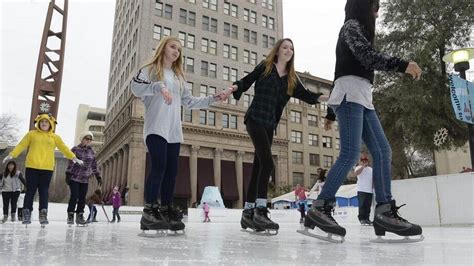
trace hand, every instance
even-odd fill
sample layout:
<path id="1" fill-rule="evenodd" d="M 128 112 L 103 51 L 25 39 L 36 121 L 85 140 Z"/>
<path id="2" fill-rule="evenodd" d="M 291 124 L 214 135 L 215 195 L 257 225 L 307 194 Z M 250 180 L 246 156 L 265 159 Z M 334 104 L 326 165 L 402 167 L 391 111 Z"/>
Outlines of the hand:
<path id="1" fill-rule="evenodd" d="M 6 156 L 3 160 L 3 164 L 4 164 L 9 161 L 13 159 L 14 158 L 10 155 Z"/>
<path id="2" fill-rule="evenodd" d="M 324 129 L 327 131 L 332 129 L 332 124 L 335 122 L 325 118 L 324 121 Z"/>
<path id="3" fill-rule="evenodd" d="M 225 101 L 229 97 L 232 92 L 233 91 L 231 87 L 225 90 L 223 90 L 218 93 L 214 95 L 214 98 L 219 101 Z"/>
<path id="4" fill-rule="evenodd" d="M 325 95 L 321 95 L 320 97 L 319 95 L 318 101 L 321 102 L 327 102 L 329 100 L 329 96 Z"/>
<path id="5" fill-rule="evenodd" d="M 169 90 L 165 87 L 161 89 L 161 94 L 162 94 L 166 104 L 170 105 L 172 102 L 172 95 Z"/>
<path id="6" fill-rule="evenodd" d="M 75 157 L 71 160 L 76 164 L 78 164 L 82 166 L 84 163 L 84 162 L 76 157 Z"/>
<path id="7" fill-rule="evenodd" d="M 409 63 L 405 71 L 405 73 L 409 74 L 414 78 L 412 79 L 419 80 L 421 77 L 422 71 L 421 69 L 416 62 L 409 62 Z"/>

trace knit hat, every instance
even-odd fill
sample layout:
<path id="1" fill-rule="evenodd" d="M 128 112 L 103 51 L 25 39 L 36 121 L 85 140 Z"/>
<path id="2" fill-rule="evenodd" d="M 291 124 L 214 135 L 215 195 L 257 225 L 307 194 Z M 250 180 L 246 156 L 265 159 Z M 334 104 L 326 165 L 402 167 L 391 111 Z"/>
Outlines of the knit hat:
<path id="1" fill-rule="evenodd" d="M 88 131 L 84 131 L 86 132 L 82 132 L 79 137 L 80 137 L 79 140 L 81 141 L 87 136 L 91 136 L 92 140 L 94 140 L 94 136 L 92 132 Z"/>

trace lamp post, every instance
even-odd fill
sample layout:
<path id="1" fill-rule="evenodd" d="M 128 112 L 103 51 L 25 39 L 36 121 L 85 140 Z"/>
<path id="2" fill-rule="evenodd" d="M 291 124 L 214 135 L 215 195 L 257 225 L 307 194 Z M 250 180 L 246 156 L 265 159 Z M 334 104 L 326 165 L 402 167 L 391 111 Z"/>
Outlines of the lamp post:
<path id="1" fill-rule="evenodd" d="M 474 59 L 474 48 L 463 48 L 452 51 L 444 56 L 443 56 L 442 60 L 447 63 L 454 63 L 454 70 L 460 73 L 460 77 L 463 79 L 466 79 L 466 72 L 470 67 L 469 60 Z M 471 165 L 471 169 L 474 169 L 474 128 L 473 124 L 469 123 L 468 122 L 469 143 L 470 153 Z"/>

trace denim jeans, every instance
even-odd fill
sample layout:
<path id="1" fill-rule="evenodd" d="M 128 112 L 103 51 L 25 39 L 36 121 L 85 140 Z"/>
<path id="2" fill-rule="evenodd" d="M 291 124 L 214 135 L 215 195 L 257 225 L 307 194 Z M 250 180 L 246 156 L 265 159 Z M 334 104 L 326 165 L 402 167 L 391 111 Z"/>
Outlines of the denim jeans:
<path id="1" fill-rule="evenodd" d="M 376 202 L 379 204 L 388 202 L 392 199 L 391 190 L 391 149 L 377 115 L 375 111 L 368 109 L 361 105 L 353 102 L 347 102 L 345 99 L 340 105 L 331 107 L 334 109 L 338 119 L 340 135 L 340 152 L 339 157 L 328 173 L 327 178 L 318 199 L 331 200 L 335 200 L 335 194 L 351 169 L 357 162 L 359 158 L 362 140 L 363 140 L 372 156 L 373 162 L 373 179 L 376 196 Z"/>
<path id="2" fill-rule="evenodd" d="M 53 173 L 53 171 L 36 169 L 32 168 L 26 168 L 25 174 L 26 178 L 26 191 L 23 208 L 30 209 L 28 210 L 33 211 L 33 201 L 37 190 L 39 193 L 39 210 L 48 209 L 48 205 L 49 189 L 50 184 Z"/>

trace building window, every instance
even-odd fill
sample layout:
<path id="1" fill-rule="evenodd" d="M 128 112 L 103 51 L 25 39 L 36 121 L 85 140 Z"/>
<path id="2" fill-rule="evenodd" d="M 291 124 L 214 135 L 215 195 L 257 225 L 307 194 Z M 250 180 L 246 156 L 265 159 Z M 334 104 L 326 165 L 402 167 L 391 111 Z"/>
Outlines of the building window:
<path id="1" fill-rule="evenodd" d="M 238 48 L 234 46 L 232 46 L 231 49 L 231 59 L 237 61 L 238 59 L 237 60 L 238 52 Z"/>
<path id="2" fill-rule="evenodd" d="M 340 150 L 340 139 L 338 138 L 336 138 L 335 142 L 335 146 L 336 150 Z"/>
<path id="3" fill-rule="evenodd" d="M 153 38 L 157 40 L 159 40 L 163 37 L 172 35 L 171 34 L 171 30 L 170 28 L 162 27 L 159 25 L 155 24 L 154 26 L 153 33 Z"/>
<path id="4" fill-rule="evenodd" d="M 205 110 L 200 110 L 199 124 L 200 123 L 202 125 L 206 125 L 207 119 L 207 111 Z"/>
<path id="5" fill-rule="evenodd" d="M 318 117 L 315 115 L 308 114 L 308 126 L 313 127 L 317 127 L 318 125 Z"/>
<path id="6" fill-rule="evenodd" d="M 291 133 L 291 141 L 294 143 L 302 143 L 302 132 L 298 131 L 296 131 L 292 130 Z"/>
<path id="7" fill-rule="evenodd" d="M 194 27 L 196 22 L 196 13 L 194 12 L 189 11 L 188 15 L 188 19 L 187 24 Z"/>
<path id="8" fill-rule="evenodd" d="M 251 23 L 256 24 L 257 13 L 255 11 L 251 11 L 250 14 L 250 21 Z"/>
<path id="9" fill-rule="evenodd" d="M 291 118 L 291 122 L 297 123 L 301 123 L 301 112 L 295 111 L 291 111 L 290 114 Z"/>
<path id="10" fill-rule="evenodd" d="M 223 35 L 227 37 L 230 37 L 230 24 L 228 23 L 224 23 L 224 30 Z"/>
<path id="11" fill-rule="evenodd" d="M 203 38 L 201 42 L 201 51 L 205 53 L 208 53 L 209 47 L 209 40 L 204 38 Z"/>
<path id="12" fill-rule="evenodd" d="M 275 44 L 275 38 L 273 37 L 269 37 L 269 43 L 270 47 L 273 47 Z"/>
<path id="13" fill-rule="evenodd" d="M 250 95 L 248 94 L 244 94 L 244 107 L 249 107 L 250 103 Z"/>
<path id="14" fill-rule="evenodd" d="M 304 174 L 299 172 L 293 172 L 293 186 L 295 186 L 299 184 L 302 185 L 304 185 Z"/>
<path id="15" fill-rule="evenodd" d="M 213 63 L 210 63 L 209 66 L 209 77 L 214 78 L 218 77 L 217 76 L 216 72 L 217 68 L 217 65 Z"/>
<path id="16" fill-rule="evenodd" d="M 318 154 L 309 154 L 310 164 L 312 166 L 320 166 L 320 155 Z"/>
<path id="17" fill-rule="evenodd" d="M 250 39 L 250 43 L 255 44 L 257 44 L 257 32 L 253 31 L 251 31 Z"/>
<path id="18" fill-rule="evenodd" d="M 333 163 L 333 157 L 331 156 L 323 155 L 323 167 L 328 168 L 332 167 Z"/>
<path id="19" fill-rule="evenodd" d="M 317 146 L 319 145 L 318 140 L 318 135 L 314 134 L 310 134 L 308 135 L 308 139 L 309 143 L 307 143 L 311 146 Z"/>
<path id="20" fill-rule="evenodd" d="M 243 55 L 243 62 L 245 63 L 249 63 L 250 61 L 250 51 L 246 50 L 244 50 Z"/>
<path id="21" fill-rule="evenodd" d="M 290 99 L 290 103 L 296 104 L 300 104 L 300 100 L 296 98 L 292 97 Z"/>
<path id="22" fill-rule="evenodd" d="M 192 111 L 185 108 L 183 108 L 184 116 L 184 122 L 192 122 Z"/>
<path id="23" fill-rule="evenodd" d="M 223 80 L 228 81 L 230 80 L 229 75 L 230 75 L 229 71 L 230 73 L 230 68 L 225 66 L 223 68 Z"/>
<path id="24" fill-rule="evenodd" d="M 185 58 L 186 66 L 186 72 L 190 73 L 194 73 L 194 59 L 189 57 L 187 57 Z"/>
<path id="25" fill-rule="evenodd" d="M 204 76 L 208 76 L 208 67 L 209 69 L 208 65 L 209 63 L 205 61 L 201 61 L 201 75 Z"/>
<path id="26" fill-rule="evenodd" d="M 255 65 L 256 65 L 257 59 L 257 54 L 255 52 L 251 52 L 250 59 L 250 64 Z"/>
<path id="27" fill-rule="evenodd" d="M 217 33 L 217 19 L 206 17 L 208 16 L 203 16 L 202 25 L 202 29 L 207 31 L 211 31 L 212 32 Z"/>
<path id="28" fill-rule="evenodd" d="M 202 5 L 204 7 L 212 10 L 217 11 L 217 0 L 203 0 Z"/>
<path id="29" fill-rule="evenodd" d="M 167 4 L 165 6 L 164 13 L 164 17 L 167 19 L 172 19 L 172 6 Z"/>
<path id="30" fill-rule="evenodd" d="M 230 13 L 232 17 L 238 18 L 238 6 L 234 4 L 232 4 L 231 7 L 231 13 Z"/>
<path id="31" fill-rule="evenodd" d="M 235 115 L 230 115 L 230 128 L 233 129 L 237 129 L 237 116 Z"/>
<path id="32" fill-rule="evenodd" d="M 238 39 L 238 27 L 236 25 L 232 25 L 231 32 L 231 37 L 235 39 Z"/>
<path id="33" fill-rule="evenodd" d="M 217 19 L 211 19 L 211 22 L 210 31 L 214 33 L 217 33 Z"/>
<path id="34" fill-rule="evenodd" d="M 207 95 L 208 87 L 205 85 L 201 85 L 200 88 L 200 97 L 206 97 Z"/>
<path id="35" fill-rule="evenodd" d="M 180 23 L 189 25 L 194 27 L 195 25 L 195 18 L 196 16 L 195 12 L 189 11 L 189 12 L 185 9 L 180 9 L 179 20 Z"/>
<path id="36" fill-rule="evenodd" d="M 222 127 L 225 128 L 229 128 L 229 115 L 227 114 L 223 114 L 222 117 Z"/>
<path id="37" fill-rule="evenodd" d="M 262 27 L 267 28 L 268 26 L 268 17 L 264 15 L 262 15 Z"/>
<path id="38" fill-rule="evenodd" d="M 246 29 L 244 29 L 244 41 L 246 42 L 250 42 L 250 30 Z"/>
<path id="39" fill-rule="evenodd" d="M 223 57 L 226 58 L 230 58 L 230 46 L 226 44 L 224 44 L 223 47 Z"/>
<path id="40" fill-rule="evenodd" d="M 216 112 L 210 111 L 208 113 L 208 125 L 211 126 L 215 126 L 215 113 Z"/>
<path id="41" fill-rule="evenodd" d="M 275 21 L 274 18 L 269 17 L 268 24 L 268 28 L 272 30 L 273 30 L 275 25 Z"/>
<path id="42" fill-rule="evenodd" d="M 230 3 L 226 2 L 224 2 L 224 14 L 229 15 L 230 13 Z"/>
<path id="43" fill-rule="evenodd" d="M 269 39 L 268 41 L 268 36 L 264 34 L 263 36 L 262 34 L 262 42 L 263 48 L 269 48 L 269 42 L 268 44 Z"/>
<path id="44" fill-rule="evenodd" d="M 244 9 L 243 14 L 244 21 L 249 21 L 249 13 L 250 13 L 249 9 Z"/>
<path id="45" fill-rule="evenodd" d="M 292 163 L 297 164 L 302 164 L 303 162 L 303 153 L 301 152 L 293 151 L 292 154 Z"/>
<path id="46" fill-rule="evenodd" d="M 210 40 L 209 43 L 208 53 L 214 55 L 218 54 L 217 53 L 217 42 L 212 40 Z"/>
<path id="47" fill-rule="evenodd" d="M 332 138 L 327 136 L 323 136 L 322 139 L 322 146 L 326 148 L 332 148 Z"/>
<path id="48" fill-rule="evenodd" d="M 194 49 L 194 43 L 195 39 L 194 35 L 190 34 L 187 34 L 183 32 L 179 32 L 178 35 L 178 37 L 183 47 L 186 47 L 190 49 Z"/>
<path id="49" fill-rule="evenodd" d="M 238 71 L 237 69 L 232 68 L 231 71 L 231 80 L 229 81 L 235 82 L 233 81 L 237 81 Z"/>
<path id="50" fill-rule="evenodd" d="M 155 3 L 156 15 L 162 17 L 163 15 L 163 10 L 164 4 L 161 2 L 157 0 Z"/>

